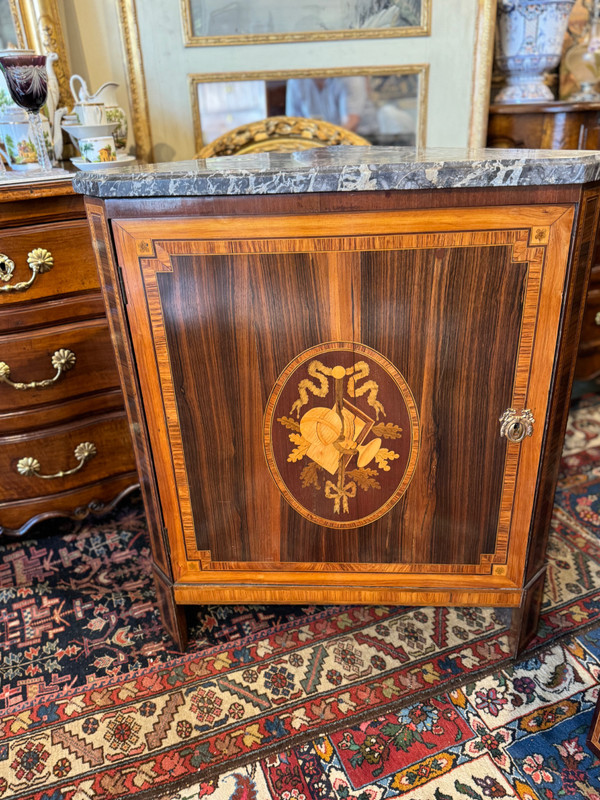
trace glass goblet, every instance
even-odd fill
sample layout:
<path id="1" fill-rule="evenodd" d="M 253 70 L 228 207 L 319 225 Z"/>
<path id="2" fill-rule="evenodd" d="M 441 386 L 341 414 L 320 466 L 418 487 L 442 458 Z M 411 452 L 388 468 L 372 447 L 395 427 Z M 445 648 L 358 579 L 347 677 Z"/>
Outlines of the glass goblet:
<path id="1" fill-rule="evenodd" d="M 8 89 L 14 102 L 27 111 L 33 136 L 39 164 L 42 171 L 52 171 L 52 164 L 48 154 L 39 111 L 45 103 L 47 98 L 47 87 L 48 79 L 46 67 L 46 56 L 28 55 L 8 56 L 0 56 L 0 66 L 5 76 Z"/>

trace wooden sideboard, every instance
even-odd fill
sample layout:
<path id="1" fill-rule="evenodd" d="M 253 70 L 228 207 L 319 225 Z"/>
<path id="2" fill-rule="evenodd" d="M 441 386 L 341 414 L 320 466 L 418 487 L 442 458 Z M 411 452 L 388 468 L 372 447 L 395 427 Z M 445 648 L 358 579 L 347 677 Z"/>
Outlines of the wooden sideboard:
<path id="1" fill-rule="evenodd" d="M 600 103 L 568 102 L 553 102 L 549 103 L 505 104 L 494 104 L 490 106 L 488 122 L 487 146 L 495 148 L 560 149 L 577 150 L 587 149 L 592 150 L 600 150 Z"/>
<path id="2" fill-rule="evenodd" d="M 587 103 L 553 102 L 549 103 L 511 104 L 497 104 L 490 106 L 488 123 L 487 146 L 495 148 L 559 149 L 575 150 L 579 149 L 600 150 L 600 103 Z M 600 376 L 600 241 L 597 241 L 586 301 L 584 320 L 575 369 L 575 380 L 590 381 Z"/>
<path id="3" fill-rule="evenodd" d="M 515 648 L 522 647 L 536 630 L 545 573 L 544 556 L 567 411 L 582 305 L 600 207 L 599 187 L 557 186 L 415 191 L 375 191 L 236 197 L 86 199 L 132 430 L 152 540 L 154 564 L 164 621 L 181 648 L 187 641 L 183 605 L 197 603 L 377 603 L 496 606 L 513 609 Z"/>
<path id="4" fill-rule="evenodd" d="M 82 198 L 73 193 L 70 182 L 0 188 L 0 475 L 0 535 L 21 536 L 36 522 L 54 516 L 85 517 L 88 513 L 105 511 L 138 482 L 126 416 Z"/>

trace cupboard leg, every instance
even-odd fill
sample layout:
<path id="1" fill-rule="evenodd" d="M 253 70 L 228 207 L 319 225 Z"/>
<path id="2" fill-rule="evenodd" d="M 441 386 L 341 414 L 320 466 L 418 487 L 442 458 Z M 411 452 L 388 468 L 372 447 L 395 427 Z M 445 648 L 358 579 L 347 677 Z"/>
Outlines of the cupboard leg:
<path id="1" fill-rule="evenodd" d="M 176 605 L 173 593 L 173 584 L 158 568 L 154 567 L 153 575 L 162 622 L 165 628 L 175 643 L 178 649 L 183 652 L 186 650 L 188 642 L 188 628 L 186 619 L 185 608 L 182 606 Z"/>
<path id="2" fill-rule="evenodd" d="M 545 568 L 524 588 L 521 605 L 513 610 L 510 635 L 511 639 L 511 647 L 514 657 L 519 656 L 537 632 L 542 602 L 546 570 Z"/>

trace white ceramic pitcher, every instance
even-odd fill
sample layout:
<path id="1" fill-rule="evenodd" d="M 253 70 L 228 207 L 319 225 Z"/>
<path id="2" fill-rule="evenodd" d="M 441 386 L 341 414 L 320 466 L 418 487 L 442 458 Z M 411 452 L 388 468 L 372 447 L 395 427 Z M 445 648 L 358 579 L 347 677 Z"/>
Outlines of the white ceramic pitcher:
<path id="1" fill-rule="evenodd" d="M 81 76 L 75 74 L 70 77 L 70 88 L 76 106 L 82 103 L 102 103 L 106 109 L 106 121 L 119 123 L 113 134 L 117 150 L 125 150 L 127 139 L 128 123 L 126 113 L 118 104 L 116 93 L 119 84 L 111 81 L 104 83 L 95 93 L 90 94 L 86 82 Z"/>

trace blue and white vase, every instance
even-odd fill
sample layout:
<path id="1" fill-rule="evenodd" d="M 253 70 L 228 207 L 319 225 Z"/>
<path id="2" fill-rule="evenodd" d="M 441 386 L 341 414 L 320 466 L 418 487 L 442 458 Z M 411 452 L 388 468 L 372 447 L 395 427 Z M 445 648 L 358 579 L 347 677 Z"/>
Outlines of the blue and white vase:
<path id="1" fill-rule="evenodd" d="M 495 97 L 495 103 L 526 103 L 540 101 L 547 102 L 555 99 L 550 89 L 544 81 L 545 72 L 555 68 L 559 63 L 569 15 L 576 0 L 498 0 L 495 51 L 495 61 L 497 68 L 506 75 L 506 84 Z"/>

